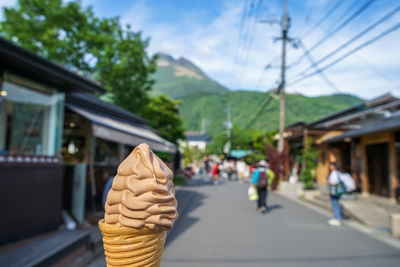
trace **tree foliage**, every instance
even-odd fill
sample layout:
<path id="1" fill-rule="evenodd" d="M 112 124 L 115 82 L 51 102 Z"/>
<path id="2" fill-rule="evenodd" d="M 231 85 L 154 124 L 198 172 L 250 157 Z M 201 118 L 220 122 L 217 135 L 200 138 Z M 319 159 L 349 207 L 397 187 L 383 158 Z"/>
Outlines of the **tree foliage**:
<path id="1" fill-rule="evenodd" d="M 188 166 L 190 163 L 202 160 L 202 158 L 207 154 L 195 147 L 189 147 L 189 145 L 187 143 L 184 147 L 183 145 L 183 151 L 182 158 L 185 165 L 186 166 Z"/>
<path id="2" fill-rule="evenodd" d="M 182 121 L 176 112 L 174 116 L 178 121 L 172 121 L 172 110 L 176 110 L 177 103 L 164 97 L 151 99 L 148 94 L 155 81 L 150 77 L 156 71 L 155 56 L 148 56 L 146 50 L 149 44 L 149 39 L 143 39 L 140 32 L 132 32 L 129 25 L 122 26 L 118 17 L 110 18 L 99 18 L 95 16 L 91 7 L 83 8 L 80 1 L 44 0 L 18 0 L 16 7 L 4 8 L 4 19 L 0 24 L 0 32 L 3 37 L 33 52 L 98 81 L 110 92 L 111 101 L 116 104 L 149 120 L 151 126 L 156 127 L 165 138 L 175 142 L 177 136 L 183 136 Z M 168 119 L 169 124 L 163 120 Z M 161 107 L 156 106 L 161 103 Z"/>
<path id="3" fill-rule="evenodd" d="M 231 132 L 231 149 L 233 150 L 237 149 L 238 150 L 246 150 L 250 148 L 252 141 L 253 130 L 246 130 L 241 127 L 237 125 L 233 125 Z M 228 140 L 226 131 L 220 132 L 214 135 L 212 144 L 209 147 L 209 151 L 207 151 L 211 153 L 224 154 L 223 149 Z"/>
<path id="4" fill-rule="evenodd" d="M 170 141 L 176 143 L 178 139 L 185 139 L 184 132 L 182 117 L 179 115 L 179 111 L 178 106 L 181 101 L 177 100 L 173 100 L 169 99 L 166 95 L 160 95 L 152 98 L 148 106 L 148 110 L 146 116 L 150 118 L 157 118 L 149 122 L 151 126 L 159 131 L 160 135 Z"/>
<path id="5" fill-rule="evenodd" d="M 314 185 L 314 181 L 316 166 L 317 168 L 316 162 L 316 158 L 319 152 L 319 151 L 311 146 L 312 140 L 311 136 L 305 140 L 305 145 L 301 152 L 301 158 L 303 167 L 302 168 L 300 179 L 304 184 L 305 189 L 313 189 Z"/>

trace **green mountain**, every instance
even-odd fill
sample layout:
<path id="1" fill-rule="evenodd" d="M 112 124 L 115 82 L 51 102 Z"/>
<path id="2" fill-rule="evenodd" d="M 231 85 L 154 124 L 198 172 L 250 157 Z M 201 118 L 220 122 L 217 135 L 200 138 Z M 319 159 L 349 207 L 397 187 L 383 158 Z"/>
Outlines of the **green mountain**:
<path id="1" fill-rule="evenodd" d="M 233 124 L 248 128 L 268 130 L 273 130 L 278 128 L 279 109 L 279 102 L 269 94 L 259 92 L 243 91 L 230 91 L 223 94 L 206 94 L 200 93 L 187 95 L 182 98 L 183 102 L 180 107 L 180 111 L 184 119 L 184 124 L 187 129 L 194 130 L 201 130 L 202 123 L 207 125 L 207 132 L 212 135 L 225 129 L 223 122 L 226 120 L 226 107 L 229 105 L 231 109 Z M 361 101 L 359 98 L 351 95 L 335 95 L 315 97 L 308 97 L 296 94 L 286 94 L 286 126 L 299 121 L 310 122 L 316 120 L 330 114 L 346 108 Z M 269 102 L 264 108 L 263 105 L 267 101 Z"/>
<path id="2" fill-rule="evenodd" d="M 198 92 L 209 93 L 224 93 L 230 90 L 211 79 L 200 69 L 188 60 L 184 58 L 180 58 L 176 60 L 172 57 L 168 55 L 160 53 L 157 62 L 157 70 L 153 77 L 156 81 L 156 82 L 153 88 L 155 94 L 163 93 L 166 94 L 172 98 L 181 98 L 185 95 Z"/>
<path id="3" fill-rule="evenodd" d="M 166 54 L 161 54 L 157 62 L 158 68 L 155 76 L 156 82 L 155 93 L 164 93 L 175 99 L 180 99 L 184 102 L 180 105 L 180 112 L 183 117 L 186 130 L 200 130 L 205 127 L 208 134 L 212 135 L 225 130 L 226 111 L 227 105 L 231 107 L 233 124 L 250 129 L 274 130 L 278 128 L 279 102 L 274 94 L 251 91 L 232 91 L 207 77 L 202 70 L 189 61 L 183 58 L 176 60 Z M 355 95 L 339 94 L 316 97 L 309 97 L 298 94 L 286 94 L 286 125 L 299 121 L 310 122 L 363 101 Z M 264 107 L 265 102 L 269 103 Z"/>

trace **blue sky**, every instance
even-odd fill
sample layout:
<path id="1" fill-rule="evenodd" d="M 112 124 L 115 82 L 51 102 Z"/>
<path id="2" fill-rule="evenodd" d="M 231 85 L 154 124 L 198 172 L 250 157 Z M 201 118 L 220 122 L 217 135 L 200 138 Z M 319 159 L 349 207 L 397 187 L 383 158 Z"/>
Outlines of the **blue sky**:
<path id="1" fill-rule="evenodd" d="M 192 61 L 205 71 L 211 78 L 234 90 L 239 89 L 264 91 L 276 87 L 280 76 L 279 70 L 281 46 L 280 42 L 274 42 L 272 38 L 280 36 L 280 26 L 258 23 L 262 19 L 280 19 L 282 10 L 282 0 L 263 0 L 259 9 L 255 8 L 260 0 L 103 0 L 82 0 L 84 5 L 91 5 L 98 16 L 106 17 L 119 16 L 122 22 L 131 24 L 133 30 L 142 30 L 143 36 L 151 38 L 149 53 L 164 52 L 176 57 L 184 57 Z M 387 92 L 400 96 L 400 29 L 349 57 L 323 73 L 335 86 L 330 85 L 318 75 L 287 87 L 287 91 L 312 96 L 343 92 L 357 95 L 364 98 L 371 98 Z M 328 33 L 369 0 L 344 0 L 337 10 L 316 28 L 311 26 L 323 17 L 338 1 L 334 0 L 288 0 L 288 12 L 291 19 L 289 34 L 292 38 L 300 38 L 305 47 L 310 48 Z M 318 47 L 311 51 L 311 55 L 316 61 L 357 34 L 400 4 L 397 0 L 376 0 L 363 13 L 338 32 L 331 36 Z M 321 67 L 360 44 L 386 30 L 400 21 L 400 11 L 353 44 L 322 64 Z M 304 70 L 311 66 L 305 57 L 300 63 L 291 67 L 287 72 L 288 82 L 293 81 Z M 303 54 L 303 50 L 289 47 L 287 60 L 289 67 Z M 15 4 L 15 0 L 0 0 L 0 6 L 9 6 Z M 251 15 L 243 19 L 244 9 Z M 264 67 L 269 64 L 273 67 L 263 71 Z"/>

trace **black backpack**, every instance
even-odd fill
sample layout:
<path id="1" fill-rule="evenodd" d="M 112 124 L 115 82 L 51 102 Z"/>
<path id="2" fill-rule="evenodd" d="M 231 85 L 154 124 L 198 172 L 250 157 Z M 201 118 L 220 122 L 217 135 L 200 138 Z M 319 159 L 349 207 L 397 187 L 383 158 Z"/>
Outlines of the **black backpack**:
<path id="1" fill-rule="evenodd" d="M 265 170 L 259 172 L 258 184 L 257 184 L 259 188 L 266 188 L 268 183 L 267 175 Z"/>

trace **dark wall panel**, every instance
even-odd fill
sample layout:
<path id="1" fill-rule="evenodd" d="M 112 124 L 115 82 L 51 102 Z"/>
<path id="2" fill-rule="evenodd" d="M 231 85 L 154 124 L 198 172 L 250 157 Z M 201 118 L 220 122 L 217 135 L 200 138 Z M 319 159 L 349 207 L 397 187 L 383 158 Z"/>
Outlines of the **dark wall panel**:
<path id="1" fill-rule="evenodd" d="M 0 243 L 3 243 L 48 230 L 57 228 L 61 223 L 62 184 L 63 172 L 63 166 L 0 166 L 0 208 L 1 212 L 0 221 Z"/>

